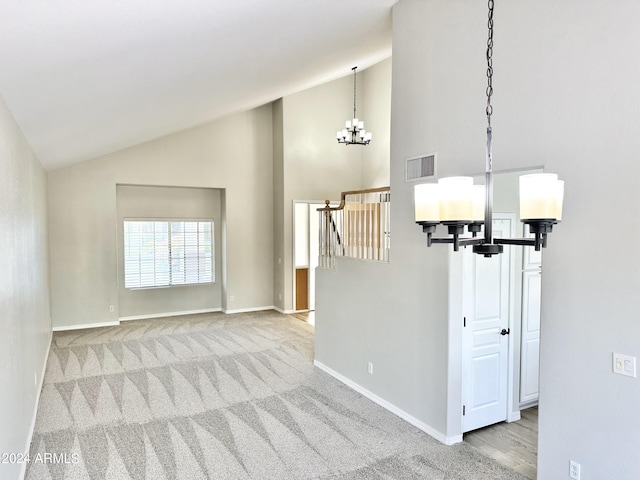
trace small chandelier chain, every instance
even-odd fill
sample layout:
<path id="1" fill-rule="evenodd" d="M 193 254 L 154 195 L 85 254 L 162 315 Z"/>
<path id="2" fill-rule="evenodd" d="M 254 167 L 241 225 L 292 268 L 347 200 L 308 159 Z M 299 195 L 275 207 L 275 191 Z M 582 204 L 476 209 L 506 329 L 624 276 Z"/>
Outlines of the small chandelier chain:
<path id="1" fill-rule="evenodd" d="M 487 102 L 486 111 L 488 126 L 491 129 L 491 116 L 493 112 L 493 108 L 491 102 L 491 98 L 493 94 L 492 78 L 493 76 L 492 57 L 493 53 L 493 22 L 494 0 L 488 0 L 488 19 L 487 23 L 488 31 L 488 35 L 486 55 L 487 63 L 487 69 L 486 73 L 487 77 L 487 86 L 486 90 Z"/>
<path id="2" fill-rule="evenodd" d="M 352 69 L 354 73 L 354 85 L 353 89 L 354 93 L 354 101 L 353 118 L 357 118 L 356 111 L 356 71 L 357 67 L 353 67 Z"/>

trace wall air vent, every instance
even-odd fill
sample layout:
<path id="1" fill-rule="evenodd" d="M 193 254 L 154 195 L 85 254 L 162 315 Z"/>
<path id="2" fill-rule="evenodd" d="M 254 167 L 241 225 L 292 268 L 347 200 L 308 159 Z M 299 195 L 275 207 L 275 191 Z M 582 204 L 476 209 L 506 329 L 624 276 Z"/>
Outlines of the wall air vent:
<path id="1" fill-rule="evenodd" d="M 406 181 L 409 182 L 435 177 L 436 171 L 436 154 L 421 155 L 416 157 L 406 158 Z"/>

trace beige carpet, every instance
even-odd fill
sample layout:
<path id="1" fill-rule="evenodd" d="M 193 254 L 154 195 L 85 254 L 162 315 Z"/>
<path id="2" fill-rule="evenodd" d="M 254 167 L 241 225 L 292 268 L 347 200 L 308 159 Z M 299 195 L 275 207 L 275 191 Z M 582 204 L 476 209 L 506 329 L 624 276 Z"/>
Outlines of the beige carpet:
<path id="1" fill-rule="evenodd" d="M 313 367 L 313 328 L 297 319 L 274 312 L 234 315 L 210 314 L 132 322 L 116 327 L 55 333 L 39 407 L 26 479 L 149 479 L 158 480 L 231 479 L 523 479 L 465 443 L 448 448 Z"/>

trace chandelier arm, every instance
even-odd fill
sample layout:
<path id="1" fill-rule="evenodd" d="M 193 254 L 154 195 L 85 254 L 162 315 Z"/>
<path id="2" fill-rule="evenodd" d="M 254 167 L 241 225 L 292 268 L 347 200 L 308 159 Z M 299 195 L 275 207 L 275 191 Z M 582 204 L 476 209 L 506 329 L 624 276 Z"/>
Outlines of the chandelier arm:
<path id="1" fill-rule="evenodd" d="M 477 238 L 460 238 L 458 243 L 462 246 L 470 246 L 481 245 L 484 243 L 484 239 L 475 237 Z"/>
<path id="2" fill-rule="evenodd" d="M 543 248 L 546 248 L 547 238 L 547 233 L 536 233 L 533 238 L 507 238 L 503 239 L 499 238 L 494 239 L 494 243 L 500 245 L 509 245 L 530 246 L 534 247 L 535 251 L 539 251 Z"/>
<path id="3" fill-rule="evenodd" d="M 510 245 L 534 246 L 535 246 L 535 238 L 495 238 L 493 242 L 497 244 Z"/>

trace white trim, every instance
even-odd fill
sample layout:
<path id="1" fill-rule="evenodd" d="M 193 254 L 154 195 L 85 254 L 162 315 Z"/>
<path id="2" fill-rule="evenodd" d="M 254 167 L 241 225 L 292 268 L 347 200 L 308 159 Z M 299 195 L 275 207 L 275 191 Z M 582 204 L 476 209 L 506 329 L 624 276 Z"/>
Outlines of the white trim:
<path id="1" fill-rule="evenodd" d="M 289 310 L 278 308 L 280 307 L 273 306 L 272 308 L 280 313 L 285 314 L 293 314 L 297 312 L 294 310 Z"/>
<path id="2" fill-rule="evenodd" d="M 45 355 L 36 397 L 32 419 L 27 439 L 26 447 L 24 452 L 27 456 L 29 453 L 35 427 L 40 398 L 43 387 L 48 359 L 51 347 L 53 335 L 53 331 L 51 330 L 48 345 L 48 347 Z M 28 462 L 23 462 L 19 478 L 23 480 L 25 476 Z"/>
<path id="3" fill-rule="evenodd" d="M 116 320 L 116 321 L 96 323 L 77 325 L 61 326 L 53 327 L 52 331 L 54 332 L 59 331 L 63 331 L 85 329 L 112 326 L 117 326 L 121 323 Z"/>
<path id="4" fill-rule="evenodd" d="M 133 316 L 119 317 L 119 322 L 127 321 L 131 321 L 148 319 L 168 317 L 177 316 L 189 315 L 193 314 L 210 313 L 220 312 L 223 310 L 220 308 L 215 308 L 211 309 L 207 309 L 195 310 L 183 311 L 169 312 L 149 314 Z"/>
<path id="5" fill-rule="evenodd" d="M 449 437 L 425 423 L 419 420 L 408 413 L 387 401 L 347 378 L 315 359 L 313 365 L 367 398 L 377 404 L 411 424 L 442 443 L 446 445 L 451 445 L 462 442 L 462 434 Z"/>
<path id="6" fill-rule="evenodd" d="M 272 306 L 263 306 L 261 307 L 254 307 L 238 309 L 223 309 L 222 312 L 226 314 L 231 314 L 242 313 L 272 310 L 276 308 Z"/>
<path id="7" fill-rule="evenodd" d="M 518 411 L 514 411 L 508 412 L 507 419 L 507 423 L 518 421 L 521 419 L 521 415 L 519 409 Z"/>
<path id="8" fill-rule="evenodd" d="M 520 420 L 520 413 L 519 409 L 514 409 L 514 392 L 515 384 L 514 380 L 515 372 L 515 336 L 516 331 L 515 322 L 516 287 L 515 280 L 516 274 L 516 265 L 515 248 L 507 249 L 509 252 L 509 324 L 510 331 L 514 333 L 508 337 L 508 355 L 507 378 L 507 422 L 512 422 Z M 509 220 L 511 224 L 510 233 L 510 237 L 514 238 L 517 230 L 515 213 L 498 213 L 493 216 L 498 219 Z M 518 295 L 522 295 L 521 290 Z"/>
<path id="9" fill-rule="evenodd" d="M 519 411 L 533 407 L 538 406 L 539 404 L 539 400 L 537 399 L 526 402 L 520 403 L 519 406 Z"/>

